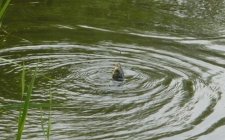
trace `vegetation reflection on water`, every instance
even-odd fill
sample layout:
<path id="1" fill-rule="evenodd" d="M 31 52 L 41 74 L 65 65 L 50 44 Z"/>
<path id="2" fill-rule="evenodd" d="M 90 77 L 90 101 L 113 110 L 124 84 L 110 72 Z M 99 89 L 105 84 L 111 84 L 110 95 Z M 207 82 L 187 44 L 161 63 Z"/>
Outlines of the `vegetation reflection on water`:
<path id="1" fill-rule="evenodd" d="M 51 95 L 51 139 L 58 139 L 180 139 L 210 139 L 215 138 L 219 140 L 224 138 L 225 122 L 225 90 L 224 86 L 225 76 L 224 20 L 225 8 L 225 2 L 221 0 L 213 1 L 193 1 L 175 0 L 171 1 L 163 0 L 152 1 L 144 0 L 97 0 L 93 1 L 87 0 L 66 0 L 62 1 L 58 0 L 31 0 L 25 1 L 13 0 L 7 10 L 0 33 L 0 131 L 1 139 L 15 139 L 17 132 L 17 126 L 21 103 L 21 75 L 23 68 L 19 66 L 24 64 L 30 71 L 38 69 L 23 134 L 23 139 L 45 139 L 43 132 L 43 121 L 48 122 L 49 106 L 49 91 Z M 112 81 L 112 68 L 115 63 L 119 63 L 124 67 L 125 81 Z M 31 78 L 30 73 L 26 73 L 26 80 Z"/>

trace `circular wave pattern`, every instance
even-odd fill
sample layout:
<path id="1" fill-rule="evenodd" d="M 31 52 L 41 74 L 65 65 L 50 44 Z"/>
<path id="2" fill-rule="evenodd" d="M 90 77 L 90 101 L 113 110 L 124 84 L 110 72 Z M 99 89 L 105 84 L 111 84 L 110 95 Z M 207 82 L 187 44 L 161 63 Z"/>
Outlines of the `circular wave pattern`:
<path id="1" fill-rule="evenodd" d="M 211 62 L 207 59 L 203 59 L 199 56 L 187 55 L 174 49 L 170 48 L 171 51 L 149 47 L 121 44 L 116 44 L 104 42 L 94 46 L 70 45 L 58 44 L 60 45 L 47 45 L 18 47 L 5 50 L 0 50 L 0 55 L 5 59 L 1 61 L 0 66 L 3 77 L 12 76 L 7 79 L 2 77 L 1 82 L 6 84 L 5 88 L 1 89 L 1 92 L 6 91 L 12 79 L 21 72 L 21 68 L 16 64 L 21 64 L 24 60 L 26 65 L 29 69 L 33 69 L 38 65 L 38 72 L 37 85 L 33 96 L 35 102 L 40 102 L 47 101 L 46 95 L 49 88 L 53 91 L 53 98 L 52 121 L 52 130 L 56 135 L 52 137 L 59 138 L 96 139 L 117 138 L 130 139 L 128 138 L 144 139 L 163 138 L 168 139 L 191 138 L 204 138 L 204 135 L 217 129 L 216 125 L 223 121 L 225 117 L 225 113 L 219 111 L 225 106 L 224 101 L 224 92 L 225 90 L 220 81 L 224 81 L 225 71 L 219 64 Z M 113 64 L 121 63 L 125 73 L 125 80 L 122 82 L 113 81 L 111 77 Z M 2 100 L 9 101 L 9 96 L 3 96 Z M 22 52 L 24 55 L 17 55 Z"/>

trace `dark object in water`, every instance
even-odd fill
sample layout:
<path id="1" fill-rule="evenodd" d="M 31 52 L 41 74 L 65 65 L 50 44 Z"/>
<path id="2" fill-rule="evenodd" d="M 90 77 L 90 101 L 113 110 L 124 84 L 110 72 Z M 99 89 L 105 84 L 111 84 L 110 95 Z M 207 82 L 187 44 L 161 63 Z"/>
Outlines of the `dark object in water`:
<path id="1" fill-rule="evenodd" d="M 114 80 L 119 81 L 123 81 L 124 79 L 124 73 L 122 68 L 119 62 L 118 64 L 116 64 L 113 70 L 112 77 Z"/>

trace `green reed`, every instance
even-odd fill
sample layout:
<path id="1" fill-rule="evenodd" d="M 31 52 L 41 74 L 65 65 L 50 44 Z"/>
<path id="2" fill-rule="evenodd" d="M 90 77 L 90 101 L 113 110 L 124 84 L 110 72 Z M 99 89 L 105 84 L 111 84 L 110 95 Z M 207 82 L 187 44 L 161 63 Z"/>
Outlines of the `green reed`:
<path id="1" fill-rule="evenodd" d="M 0 0 L 0 27 L 1 27 L 3 19 L 4 16 L 8 6 L 9 6 L 11 0 Z"/>
<path id="2" fill-rule="evenodd" d="M 29 85 L 28 86 L 27 91 L 26 98 L 24 102 L 23 109 L 22 113 L 20 113 L 18 127 L 18 131 L 16 140 L 20 140 L 22 136 L 24 128 L 24 124 L 25 124 L 28 111 L 28 110 L 30 103 L 30 99 L 32 94 L 35 81 L 36 77 L 36 74 L 37 68 L 34 73 L 32 75 L 31 81 Z M 25 93 L 25 69 L 23 65 L 22 78 L 21 77 L 22 81 L 22 97 Z"/>
<path id="3" fill-rule="evenodd" d="M 49 100 L 49 111 L 48 122 L 47 135 L 47 139 L 50 140 L 51 130 L 51 115 L 52 101 L 52 94 L 53 93 L 49 92 L 50 99 Z M 50 87 L 50 89 L 51 89 L 51 88 Z"/>
<path id="4" fill-rule="evenodd" d="M 25 72 L 24 61 L 23 63 L 22 72 L 21 85 L 21 90 L 22 88 L 21 95 L 21 99 L 23 99 L 23 97 L 25 90 Z"/>
<path id="5" fill-rule="evenodd" d="M 52 101 L 52 94 L 50 90 L 49 91 L 49 107 L 48 122 L 47 129 L 44 128 L 43 114 L 42 112 L 41 118 L 41 124 L 44 135 L 45 136 L 47 140 L 50 140 L 51 130 L 51 115 Z M 42 111 L 42 107 L 41 110 Z"/>
<path id="6" fill-rule="evenodd" d="M 21 95 L 21 102 L 23 100 L 23 96 L 25 92 L 25 72 L 24 61 L 23 63 L 22 69 L 21 82 L 21 90 L 22 88 Z M 20 109 L 18 122 L 20 122 L 21 116 L 22 114 Z M 18 123 L 18 127 L 19 129 L 19 124 L 21 123 Z"/>
<path id="7" fill-rule="evenodd" d="M 33 89 L 37 74 L 37 70 L 38 66 L 36 66 L 36 68 L 34 72 L 33 72 L 28 68 L 25 67 L 24 63 L 21 65 L 11 60 L 10 60 L 0 57 L 0 60 L 3 61 L 10 63 L 19 67 L 22 69 L 21 78 L 21 102 L 23 99 L 26 92 L 26 97 L 24 103 L 21 107 L 22 108 L 22 112 L 21 109 L 19 113 L 18 124 L 18 130 L 16 140 L 21 140 L 22 135 L 23 133 L 24 127 L 26 120 L 27 115 L 30 103 L 31 96 L 33 92 Z M 42 129 L 47 140 L 51 139 L 50 138 L 51 132 L 51 115 L 52 103 L 52 99 L 51 86 L 49 89 L 49 107 L 48 122 L 46 131 L 44 128 L 43 115 L 42 113 L 41 116 L 41 123 Z M 31 72 L 32 74 L 30 84 L 27 85 L 26 78 L 25 78 L 27 71 Z M 45 79 L 51 80 L 51 78 L 44 76 Z"/>
<path id="8" fill-rule="evenodd" d="M 22 113 L 21 110 L 19 114 L 18 127 L 18 131 L 16 140 L 21 140 L 21 139 L 23 132 L 24 127 L 26 120 L 27 115 L 30 103 L 31 96 L 33 92 L 33 89 L 37 73 L 37 67 L 35 70 L 32 75 L 31 81 L 29 85 L 28 84 L 27 92 L 26 92 L 25 88 L 26 84 L 25 78 L 26 72 L 26 68 L 25 70 L 24 63 L 22 68 L 21 89 L 21 100 L 22 100 L 25 93 L 27 93 L 24 103 L 22 107 Z M 42 113 L 41 116 L 41 124 L 44 135 L 44 137 L 45 135 L 47 140 L 50 140 L 51 130 L 51 117 L 52 99 L 52 94 L 49 89 L 49 109 L 48 120 L 47 129 L 44 128 L 43 115 Z"/>

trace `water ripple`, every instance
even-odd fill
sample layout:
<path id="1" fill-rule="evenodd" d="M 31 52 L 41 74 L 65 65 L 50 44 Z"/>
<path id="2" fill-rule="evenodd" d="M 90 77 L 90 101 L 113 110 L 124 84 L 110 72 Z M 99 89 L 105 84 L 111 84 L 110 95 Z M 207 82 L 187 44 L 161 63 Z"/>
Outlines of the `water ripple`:
<path id="1" fill-rule="evenodd" d="M 224 89 L 222 84 L 224 80 L 225 74 L 224 68 L 220 66 L 221 61 L 217 63 L 217 61 L 209 62 L 209 60 L 214 60 L 216 57 L 200 58 L 201 54 L 194 56 L 190 56 L 184 53 L 152 47 L 130 45 L 126 44 L 116 44 L 109 42 L 101 42 L 95 46 L 72 45 L 63 44 L 53 45 L 23 46 L 2 50 L 0 50 L 0 54 L 2 58 L 0 64 L 2 76 L 1 82 L 7 85 L 0 90 L 2 92 L 9 88 L 11 82 L 21 71 L 21 65 L 23 61 L 29 69 L 33 69 L 38 65 L 38 72 L 37 85 L 32 99 L 36 102 L 47 102 L 49 98 L 46 98 L 49 90 L 53 91 L 53 101 L 54 103 L 52 113 L 53 127 L 52 131 L 56 134 L 54 138 L 66 138 L 71 139 L 75 137 L 78 139 L 102 139 L 111 137 L 128 139 L 132 137 L 144 139 L 157 138 L 174 139 L 199 137 L 203 138 L 204 133 L 211 130 L 218 122 L 224 120 L 225 116 L 222 110 L 224 107 Z M 121 62 L 125 75 L 125 80 L 122 82 L 113 81 L 111 77 L 113 64 Z M 63 135 L 64 131 L 70 133 L 70 137 Z M 3 100 L 7 101 L 8 96 L 3 95 Z M 31 129 L 30 132 L 39 131 L 38 129 Z M 0 129 L 4 128 L 4 124 L 0 124 Z M 19 100 L 19 94 L 14 100 Z M 15 55 L 20 52 L 23 55 Z M 8 79 L 5 77 L 12 75 Z"/>

